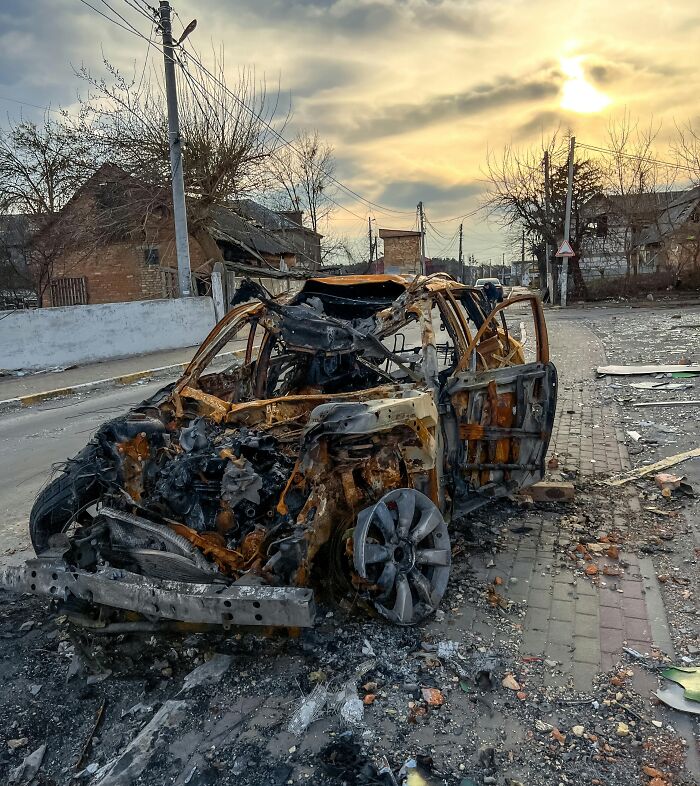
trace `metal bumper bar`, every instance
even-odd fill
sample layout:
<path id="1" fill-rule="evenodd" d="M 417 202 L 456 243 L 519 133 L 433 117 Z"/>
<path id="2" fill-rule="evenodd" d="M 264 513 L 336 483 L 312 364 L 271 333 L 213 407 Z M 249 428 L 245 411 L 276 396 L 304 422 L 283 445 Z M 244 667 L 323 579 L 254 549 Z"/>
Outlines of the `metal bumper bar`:
<path id="1" fill-rule="evenodd" d="M 135 612 L 154 618 L 160 618 L 200 624 L 217 624 L 226 627 L 237 625 L 281 626 L 288 627 L 310 627 L 314 625 L 315 608 L 312 590 L 305 588 L 191 583 L 149 578 L 120 569 L 105 568 L 93 573 L 71 567 L 61 560 L 37 559 L 27 561 L 23 566 L 10 566 L 0 569 L 0 587 L 19 593 L 29 593 L 67 600 L 72 597 L 93 603 Z"/>

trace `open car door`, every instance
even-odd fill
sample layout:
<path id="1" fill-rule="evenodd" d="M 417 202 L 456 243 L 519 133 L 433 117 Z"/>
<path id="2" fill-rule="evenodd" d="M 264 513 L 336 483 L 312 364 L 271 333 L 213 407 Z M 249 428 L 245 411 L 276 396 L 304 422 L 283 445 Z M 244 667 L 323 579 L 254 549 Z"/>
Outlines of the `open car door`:
<path id="1" fill-rule="evenodd" d="M 556 406 L 557 374 L 555 366 L 550 362 L 546 327 L 541 302 L 533 295 L 521 295 L 498 304 L 479 327 L 447 383 L 447 392 L 455 417 L 457 448 L 450 458 L 454 489 L 454 513 L 461 514 L 480 506 L 487 498 L 503 495 L 531 485 L 544 477 L 546 454 L 552 430 Z M 522 312 L 529 304 L 532 314 L 533 335 L 527 337 Z M 518 338 L 510 331 L 505 316 L 506 311 L 515 313 L 516 319 L 509 319 Z"/>

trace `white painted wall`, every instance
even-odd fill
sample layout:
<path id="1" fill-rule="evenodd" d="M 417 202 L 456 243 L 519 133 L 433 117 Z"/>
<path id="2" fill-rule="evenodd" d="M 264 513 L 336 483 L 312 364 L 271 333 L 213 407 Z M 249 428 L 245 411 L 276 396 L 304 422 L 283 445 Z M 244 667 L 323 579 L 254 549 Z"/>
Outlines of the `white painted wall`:
<path id="1" fill-rule="evenodd" d="M 86 363 L 159 351 L 199 345 L 215 324 L 214 304 L 210 296 L 107 304 L 74 306 L 12 311 L 0 311 L 0 368 L 11 370 L 20 369 L 38 369 Z"/>

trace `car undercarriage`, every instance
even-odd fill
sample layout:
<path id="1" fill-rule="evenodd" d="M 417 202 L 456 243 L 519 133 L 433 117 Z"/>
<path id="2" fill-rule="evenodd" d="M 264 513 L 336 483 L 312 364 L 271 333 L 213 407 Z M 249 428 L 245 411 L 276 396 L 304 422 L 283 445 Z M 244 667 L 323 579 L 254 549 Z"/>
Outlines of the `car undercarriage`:
<path id="1" fill-rule="evenodd" d="M 312 626 L 315 597 L 366 609 L 400 625 L 416 624 L 435 612 L 447 585 L 451 561 L 449 523 L 499 496 L 508 495 L 541 479 L 556 403 L 556 370 L 549 360 L 542 306 L 534 296 L 518 296 L 492 309 L 480 291 L 439 274 L 409 280 L 394 275 L 309 279 L 297 295 L 273 297 L 252 282 L 242 282 L 236 304 L 205 340 L 181 378 L 123 416 L 107 422 L 37 497 L 29 523 L 37 557 L 22 566 L 5 568 L 0 579 L 7 588 L 51 596 L 73 620 L 92 627 L 157 626 L 171 621 L 208 625 Z M 503 310 L 514 305 L 531 308 L 536 349 L 531 361 L 507 324 Z M 214 359 L 242 334 L 246 339 L 245 354 L 223 371 L 210 370 Z"/>

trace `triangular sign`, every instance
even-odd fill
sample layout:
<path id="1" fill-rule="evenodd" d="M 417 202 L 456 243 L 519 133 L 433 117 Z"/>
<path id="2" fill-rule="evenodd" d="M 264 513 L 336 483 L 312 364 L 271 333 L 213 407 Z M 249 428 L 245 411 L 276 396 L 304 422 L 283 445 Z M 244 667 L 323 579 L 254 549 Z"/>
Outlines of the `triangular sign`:
<path id="1" fill-rule="evenodd" d="M 563 240 L 560 245 L 555 255 L 557 257 L 574 257 L 575 253 L 573 249 L 568 240 Z"/>

